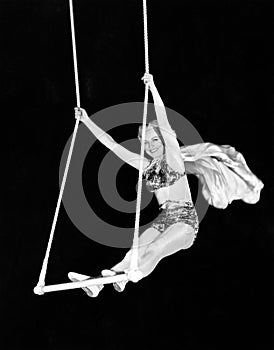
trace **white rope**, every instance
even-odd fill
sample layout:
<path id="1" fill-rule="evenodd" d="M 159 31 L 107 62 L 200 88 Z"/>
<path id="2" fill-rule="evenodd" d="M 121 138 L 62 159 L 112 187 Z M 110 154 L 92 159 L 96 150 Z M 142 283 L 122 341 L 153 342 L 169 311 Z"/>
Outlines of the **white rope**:
<path id="1" fill-rule="evenodd" d="M 144 105 L 143 118 L 142 132 L 141 149 L 139 171 L 138 183 L 137 200 L 136 208 L 135 227 L 133 242 L 132 254 L 131 258 L 130 269 L 132 271 L 137 271 L 138 269 L 138 256 L 139 236 L 139 232 L 140 210 L 141 200 L 142 184 L 143 166 L 144 150 L 144 146 L 145 132 L 147 116 L 148 93 L 148 85 L 146 84 Z"/>
<path id="2" fill-rule="evenodd" d="M 135 282 L 140 279 L 141 275 L 138 272 L 138 253 L 139 231 L 140 211 L 142 184 L 143 164 L 145 131 L 147 116 L 148 94 L 148 86 L 146 83 L 143 116 L 143 123 L 141 147 L 141 158 L 139 170 L 138 186 L 136 210 L 135 227 L 133 243 L 133 252 L 131 260 L 130 269 L 129 273 L 110 277 L 105 277 L 76 282 L 46 286 L 45 285 L 45 279 L 48 261 L 58 216 L 62 198 L 67 176 L 75 141 L 79 123 L 79 119 L 77 119 L 74 130 L 61 186 L 56 208 L 47 248 L 38 283 L 34 290 L 35 294 L 43 294 L 46 292 L 69 289 L 82 288 L 86 286 L 111 283 L 128 280 L 129 279 Z M 77 107 L 80 108 L 80 97 L 78 72 L 75 37 L 74 21 L 72 0 L 69 0 L 70 10 L 70 17 L 72 38 L 74 69 L 76 93 Z M 145 65 L 146 73 L 149 73 L 148 39 L 147 24 L 147 11 L 146 0 L 143 0 L 144 39 L 145 51 Z"/>
<path id="3" fill-rule="evenodd" d="M 135 226 L 133 242 L 132 253 L 130 265 L 130 269 L 131 273 L 129 273 L 129 278 L 134 282 L 138 280 L 138 278 L 142 276 L 137 274 L 138 270 L 138 257 L 139 235 L 140 209 L 141 201 L 142 183 L 143 167 L 145 135 L 147 118 L 148 94 L 148 85 L 146 83 L 144 104 L 143 117 L 142 132 L 140 161 L 139 170 L 138 185 L 137 198 L 136 209 Z M 149 67 L 148 44 L 147 17 L 147 11 L 146 0 L 143 0 L 143 10 L 144 32 L 145 59 L 145 65 L 146 73 L 149 73 Z"/>
<path id="4" fill-rule="evenodd" d="M 54 234 L 57 220 L 61 203 L 66 181 L 70 163 L 75 141 L 79 123 L 79 118 L 78 118 L 75 125 L 72 138 L 65 169 L 62 181 L 58 199 L 53 221 L 51 229 L 50 236 L 45 256 L 39 278 L 38 284 L 34 290 L 36 290 L 45 286 L 45 279 L 47 268 L 49 256 Z M 75 41 L 74 26 L 73 11 L 72 4 L 72 0 L 69 0 L 70 6 L 70 15 L 71 25 L 72 39 L 73 49 L 74 63 L 75 81 L 76 89 L 77 107 L 80 107 L 80 101 L 79 86 L 77 65 L 76 48 Z"/>
<path id="5" fill-rule="evenodd" d="M 77 59 L 76 48 L 75 33 L 74 24 L 73 5 L 73 1 L 71 0 L 69 0 L 70 8 L 70 17 L 71 29 L 72 41 L 73 53 L 74 67 L 75 85 L 76 91 L 77 107 L 80 108 L 80 98 L 79 85 L 78 70 Z"/>
<path id="6" fill-rule="evenodd" d="M 146 73 L 149 73 L 149 61 L 148 44 L 148 37 L 147 20 L 147 7 L 146 0 L 143 0 L 143 13 L 144 31 L 144 38 L 145 56 L 145 69 Z"/>

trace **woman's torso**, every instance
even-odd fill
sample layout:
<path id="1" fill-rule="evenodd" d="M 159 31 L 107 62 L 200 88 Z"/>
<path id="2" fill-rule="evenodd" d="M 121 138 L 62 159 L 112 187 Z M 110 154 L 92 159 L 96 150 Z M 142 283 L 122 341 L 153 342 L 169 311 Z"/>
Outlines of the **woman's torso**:
<path id="1" fill-rule="evenodd" d="M 159 203 L 159 204 L 163 204 L 166 200 L 174 200 L 176 201 L 181 200 L 188 201 L 192 201 L 191 194 L 187 178 L 185 174 L 185 168 L 183 160 L 180 155 L 175 152 L 166 148 L 166 152 L 161 161 L 157 160 L 152 160 L 145 171 L 146 173 L 147 169 L 155 170 L 151 168 L 155 165 L 162 165 L 161 169 L 164 168 L 165 173 L 167 172 L 172 175 L 175 180 L 170 182 L 172 184 L 162 184 L 162 186 L 155 186 L 156 190 L 151 190 L 151 192 L 154 192 Z M 157 175 L 156 178 L 157 181 Z M 148 179 L 147 182 L 148 185 Z"/>

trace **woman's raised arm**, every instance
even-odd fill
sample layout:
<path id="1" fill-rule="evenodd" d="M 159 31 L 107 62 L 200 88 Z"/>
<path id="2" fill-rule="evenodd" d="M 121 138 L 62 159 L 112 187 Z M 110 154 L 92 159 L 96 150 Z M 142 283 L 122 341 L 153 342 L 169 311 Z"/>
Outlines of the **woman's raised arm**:
<path id="1" fill-rule="evenodd" d="M 94 123 L 88 116 L 85 110 L 81 108 L 76 107 L 75 110 L 75 117 L 77 120 L 80 116 L 80 121 L 82 121 L 94 135 L 98 140 L 108 148 L 111 149 L 115 146 L 116 143 L 114 139 L 108 134 Z"/>
<path id="2" fill-rule="evenodd" d="M 81 108 L 75 108 L 75 117 L 76 119 L 80 117 L 80 119 L 88 128 L 95 136 L 98 140 L 113 152 L 121 159 L 125 162 L 139 170 L 140 164 L 141 159 L 140 155 L 130 151 L 116 142 L 111 136 L 95 124 L 88 116 L 85 110 Z M 144 168 L 150 163 L 144 156 L 143 161 L 143 168 Z"/>
<path id="3" fill-rule="evenodd" d="M 145 84 L 148 84 L 150 90 L 153 96 L 155 110 L 157 118 L 158 123 L 163 137 L 166 144 L 168 146 L 179 151 L 180 147 L 176 138 L 176 135 L 174 131 L 171 127 L 168 120 L 166 110 L 163 102 L 155 85 L 153 80 L 153 76 L 151 74 L 145 73 L 144 77 L 141 79 L 143 79 Z"/>
<path id="4" fill-rule="evenodd" d="M 153 80 L 153 76 L 150 74 L 146 73 L 143 78 L 145 84 L 148 84 L 150 90 L 153 96 L 154 104 L 158 122 L 162 124 L 160 125 L 169 125 L 165 108 L 164 104 L 156 87 Z"/>

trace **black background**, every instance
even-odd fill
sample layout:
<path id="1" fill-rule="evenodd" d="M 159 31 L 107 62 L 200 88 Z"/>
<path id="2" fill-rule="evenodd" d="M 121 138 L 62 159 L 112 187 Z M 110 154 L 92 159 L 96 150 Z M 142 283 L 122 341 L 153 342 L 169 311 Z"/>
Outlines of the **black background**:
<path id="1" fill-rule="evenodd" d="M 192 248 L 164 259 L 150 276 L 135 284 L 129 283 L 124 293 L 117 293 L 108 285 L 96 299 L 88 298 L 82 290 L 56 292 L 38 296 L 33 293 L 41 269 L 59 192 L 58 174 L 60 159 L 64 146 L 75 126 L 74 109 L 76 104 L 68 1 L 16 0 L 0 1 L 0 13 L 2 128 L 2 189 L 3 209 L 1 237 L 1 349 L 167 349 L 270 349 L 271 289 L 272 283 L 270 248 L 273 224 L 270 220 L 273 167 L 273 126 L 271 104 L 273 97 L 273 66 L 271 59 L 273 40 L 273 1 L 255 0 L 194 0 L 148 1 L 150 71 L 166 105 L 188 118 L 207 142 L 232 145 L 243 154 L 249 167 L 265 184 L 260 201 L 253 206 L 240 201 L 234 202 L 225 210 L 210 208 L 201 224 L 197 240 Z M 143 100 L 144 86 L 140 79 L 144 73 L 142 2 L 135 0 L 74 0 L 74 7 L 81 99 L 81 104 L 90 115 L 102 109 L 116 104 Z M 102 268 L 110 267 L 124 256 L 125 250 L 106 247 L 89 240 L 74 226 L 61 205 L 47 272 L 47 284 L 66 282 L 69 270 L 96 276 Z M 87 175 L 94 155 L 90 152 L 87 159 L 85 180 L 87 188 L 97 186 L 96 182 L 90 184 Z M 97 152 L 104 152 L 103 146 L 97 145 Z M 195 187 L 195 179 L 189 182 Z M 152 207 L 157 211 L 157 202 Z"/>

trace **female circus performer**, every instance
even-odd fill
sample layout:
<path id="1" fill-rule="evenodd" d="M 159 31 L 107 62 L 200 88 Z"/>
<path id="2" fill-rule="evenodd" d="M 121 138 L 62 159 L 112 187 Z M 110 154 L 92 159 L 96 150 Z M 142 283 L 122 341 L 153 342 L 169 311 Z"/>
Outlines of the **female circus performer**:
<path id="1" fill-rule="evenodd" d="M 169 123 L 163 102 L 154 83 L 152 75 L 146 73 L 143 78 L 152 93 L 157 119 L 148 124 L 145 131 L 145 152 L 151 159 L 143 158 L 143 175 L 146 181 L 147 190 L 155 193 L 161 210 L 160 214 L 148 229 L 139 236 L 138 261 L 138 268 L 144 277 L 148 276 L 155 268 L 161 259 L 183 249 L 191 247 L 197 235 L 199 226 L 198 217 L 193 203 L 186 173 L 193 173 L 199 176 L 200 181 L 204 184 L 203 194 L 210 204 L 223 208 L 234 199 L 242 199 L 249 203 L 254 203 L 258 200 L 260 191 L 263 185 L 249 170 L 242 156 L 232 148 L 228 146 L 218 146 L 207 143 L 184 147 L 184 151 L 180 147 L 176 138 L 176 134 Z M 75 108 L 75 116 L 81 120 L 102 143 L 128 164 L 139 170 L 141 156 L 132 152 L 115 142 L 113 138 L 97 126 L 88 116 L 84 109 Z M 112 276 L 130 269 L 132 249 L 126 255 L 123 260 L 109 270 L 102 270 L 102 276 Z M 212 177 L 212 173 L 220 174 L 239 186 L 229 188 L 227 181 L 223 181 L 226 185 L 226 189 L 222 191 L 219 180 L 217 189 Z M 96 297 L 104 285 L 96 285 L 83 288 L 89 296 Z M 70 272 L 69 277 L 72 281 L 84 280 L 91 277 Z M 112 284 L 117 291 L 123 291 L 127 281 Z M 203 162 L 199 163 L 200 157 L 209 160 L 210 166 L 205 167 Z M 141 140 L 142 128 L 141 126 L 137 137 Z M 191 146 L 191 153 L 187 148 Z M 209 156 L 214 155 L 214 159 Z"/>

